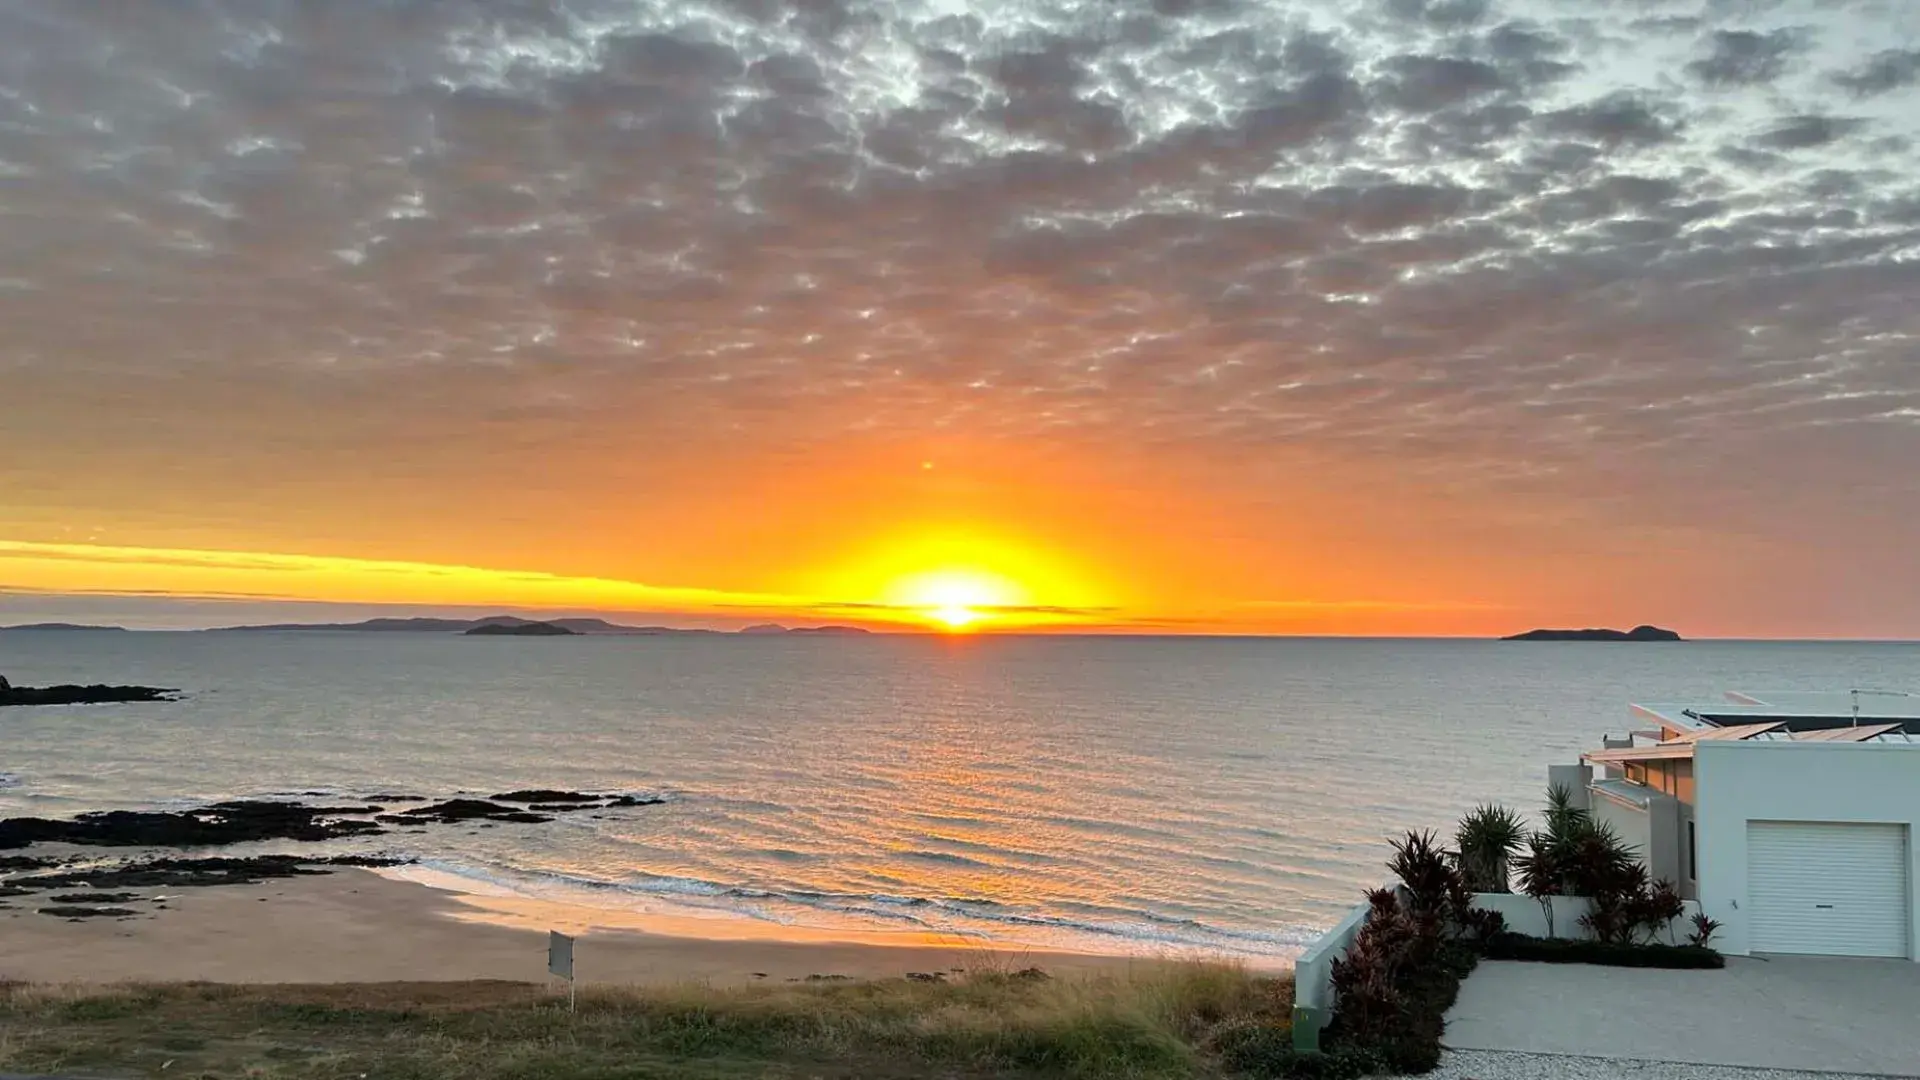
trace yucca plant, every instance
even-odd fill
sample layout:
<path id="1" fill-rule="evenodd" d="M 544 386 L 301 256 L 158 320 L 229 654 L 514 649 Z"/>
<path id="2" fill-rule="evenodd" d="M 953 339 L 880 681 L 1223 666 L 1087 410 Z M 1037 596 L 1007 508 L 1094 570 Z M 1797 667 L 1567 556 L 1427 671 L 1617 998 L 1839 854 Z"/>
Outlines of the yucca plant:
<path id="1" fill-rule="evenodd" d="M 1497 804 L 1486 804 L 1476 808 L 1462 819 L 1456 831 L 1456 844 L 1461 870 L 1471 891 L 1491 893 L 1511 893 L 1509 869 L 1510 862 L 1526 843 L 1527 833 L 1523 821 L 1516 812 Z"/>
<path id="2" fill-rule="evenodd" d="M 1554 784 L 1549 787 L 1545 815 L 1547 837 L 1558 843 L 1568 842 L 1593 827 L 1594 821 L 1588 808 L 1574 806 L 1572 789 L 1563 784 Z"/>

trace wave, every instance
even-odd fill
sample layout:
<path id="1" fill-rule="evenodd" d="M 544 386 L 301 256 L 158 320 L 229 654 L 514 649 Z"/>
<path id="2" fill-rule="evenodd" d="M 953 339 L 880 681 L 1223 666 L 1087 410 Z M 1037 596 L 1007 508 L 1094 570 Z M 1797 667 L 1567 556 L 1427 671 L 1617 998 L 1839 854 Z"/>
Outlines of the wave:
<path id="1" fill-rule="evenodd" d="M 984 869 L 994 869 L 993 864 L 954 853 L 928 850 L 912 849 L 896 853 L 901 857 L 911 858 L 950 865 Z"/>
<path id="2" fill-rule="evenodd" d="M 643 874 L 617 882 L 562 872 L 505 867 L 477 867 L 470 863 L 428 859 L 419 864 L 426 869 L 548 899 L 543 889 L 660 899 L 785 925 L 806 925 L 808 912 L 894 926 L 907 925 L 923 930 L 993 940 L 1023 929 L 1049 932 L 1042 944 L 1098 951 L 1134 952 L 1156 948 L 1193 949 L 1266 958 L 1293 955 L 1318 937 L 1323 928 L 1302 926 L 1264 930 L 1224 926 L 1143 908 L 1074 904 L 1069 912 L 1011 906 L 988 898 L 839 892 L 790 887 L 763 887 L 673 875 Z"/>

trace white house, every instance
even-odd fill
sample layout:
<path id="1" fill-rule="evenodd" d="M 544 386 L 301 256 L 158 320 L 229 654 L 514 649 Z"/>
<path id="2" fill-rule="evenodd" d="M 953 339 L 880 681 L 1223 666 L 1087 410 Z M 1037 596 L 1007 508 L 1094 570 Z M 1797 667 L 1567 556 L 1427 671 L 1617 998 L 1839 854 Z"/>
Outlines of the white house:
<path id="1" fill-rule="evenodd" d="M 1729 694 L 1727 703 L 1634 705 L 1634 717 L 1648 726 L 1582 755 L 1582 765 L 1550 768 L 1550 780 L 1564 785 L 1640 852 L 1654 878 L 1666 878 L 1723 926 L 1714 943 L 1726 954 L 1793 953 L 1920 959 L 1920 909 L 1914 900 L 1920 873 L 1920 697 L 1872 692 Z"/>

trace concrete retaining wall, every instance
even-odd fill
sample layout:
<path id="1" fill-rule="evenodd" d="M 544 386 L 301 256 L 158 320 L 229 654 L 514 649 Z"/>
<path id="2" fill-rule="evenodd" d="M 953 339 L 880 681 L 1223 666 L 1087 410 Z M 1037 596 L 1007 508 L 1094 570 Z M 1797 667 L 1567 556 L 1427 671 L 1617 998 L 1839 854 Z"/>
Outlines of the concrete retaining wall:
<path id="1" fill-rule="evenodd" d="M 1331 1018 L 1334 997 L 1331 980 L 1331 964 L 1334 959 L 1344 956 L 1354 937 L 1364 925 L 1371 905 L 1364 902 L 1354 908 L 1333 928 L 1319 938 L 1296 960 L 1294 970 L 1294 1004 L 1292 1034 L 1294 1047 L 1304 1050 L 1318 1050 L 1319 1033 Z"/>

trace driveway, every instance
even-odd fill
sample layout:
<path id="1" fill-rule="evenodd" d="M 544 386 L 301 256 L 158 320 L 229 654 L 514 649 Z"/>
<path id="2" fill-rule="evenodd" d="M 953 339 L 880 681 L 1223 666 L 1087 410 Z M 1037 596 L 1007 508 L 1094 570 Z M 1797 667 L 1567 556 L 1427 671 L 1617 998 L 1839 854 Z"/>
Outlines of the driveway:
<path id="1" fill-rule="evenodd" d="M 1920 962 L 1775 956 L 1775 958 L 1731 958 L 1723 971 L 1674 971 L 1494 961 L 1483 963 L 1464 984 L 1449 1018 L 1444 1044 L 1453 1049 L 1508 1051 L 1783 1069 L 1920 1077 Z"/>

